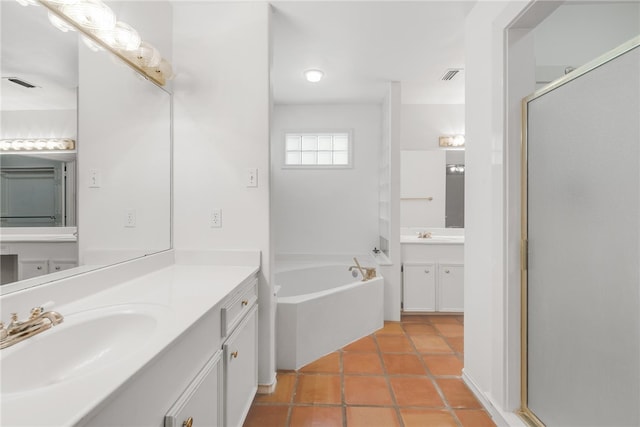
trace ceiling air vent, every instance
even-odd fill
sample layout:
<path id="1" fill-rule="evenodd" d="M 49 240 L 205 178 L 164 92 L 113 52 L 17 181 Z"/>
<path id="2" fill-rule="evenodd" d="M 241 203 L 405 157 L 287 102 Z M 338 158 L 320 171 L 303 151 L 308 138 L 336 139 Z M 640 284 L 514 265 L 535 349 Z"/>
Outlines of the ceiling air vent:
<path id="1" fill-rule="evenodd" d="M 22 86 L 28 88 L 33 88 L 38 87 L 26 81 L 16 77 L 3 77 L 3 79 L 5 79 L 11 82 Z"/>
<path id="2" fill-rule="evenodd" d="M 453 79 L 462 69 L 457 69 L 451 68 L 453 69 L 447 69 L 445 73 L 441 78 L 441 80 L 445 81 L 449 81 Z"/>

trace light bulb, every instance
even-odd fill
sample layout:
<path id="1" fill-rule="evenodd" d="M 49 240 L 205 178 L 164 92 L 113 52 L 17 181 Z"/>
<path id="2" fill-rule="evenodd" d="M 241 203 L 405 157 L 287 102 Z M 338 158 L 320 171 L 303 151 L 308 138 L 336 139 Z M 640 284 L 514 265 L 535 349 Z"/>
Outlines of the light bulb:
<path id="1" fill-rule="evenodd" d="M 100 32 L 99 34 L 100 38 L 113 48 L 118 50 L 133 51 L 139 48 L 142 40 L 136 30 L 126 23 L 118 21 L 112 29 Z"/>
<path id="2" fill-rule="evenodd" d="M 139 48 L 131 52 L 127 52 L 127 57 L 133 61 L 133 62 L 142 67 L 148 67 L 150 68 L 157 67 L 160 63 L 162 59 L 160 53 L 155 47 L 150 44 L 146 42 L 141 42 Z"/>
<path id="3" fill-rule="evenodd" d="M 75 28 L 74 28 L 59 17 L 50 11 L 48 11 L 48 18 L 51 24 L 62 32 L 75 31 Z"/>
<path id="4" fill-rule="evenodd" d="M 104 31 L 112 29 L 115 25 L 116 21 L 115 15 L 111 9 L 99 0 L 84 0 L 80 2 L 71 4 L 65 4 L 61 6 L 61 11 L 79 25 L 87 29 L 92 30 Z"/>
<path id="5" fill-rule="evenodd" d="M 315 82 L 319 82 L 323 77 L 324 76 L 324 72 L 320 70 L 315 69 L 305 70 L 304 74 L 307 81 L 315 83 Z"/>
<path id="6" fill-rule="evenodd" d="M 159 65 L 155 68 L 155 72 L 159 74 L 167 80 L 170 80 L 175 76 L 171 65 L 167 60 L 163 59 L 162 59 Z"/>

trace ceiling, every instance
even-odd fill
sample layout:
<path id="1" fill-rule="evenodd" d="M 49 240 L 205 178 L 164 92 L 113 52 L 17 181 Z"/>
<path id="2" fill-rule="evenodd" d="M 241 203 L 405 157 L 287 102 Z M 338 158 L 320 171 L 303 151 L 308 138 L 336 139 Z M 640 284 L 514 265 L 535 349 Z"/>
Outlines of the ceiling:
<path id="1" fill-rule="evenodd" d="M 76 109 L 76 88 L 78 83 L 77 38 L 75 33 L 63 33 L 49 23 L 45 9 L 37 6 L 22 6 L 14 0 L 0 0 L 1 35 L 1 57 L 0 70 L 2 78 L 1 87 L 1 110 L 62 109 Z M 35 88 L 26 88 L 8 81 L 6 77 L 17 77 L 36 86 Z"/>
<path id="2" fill-rule="evenodd" d="M 464 104 L 464 70 L 448 82 L 440 79 L 449 68 L 464 68 L 464 18 L 476 1 L 274 1 L 272 23 L 273 51 L 272 80 L 274 100 L 278 104 L 380 102 L 385 96 L 390 81 L 401 82 L 402 104 Z M 304 79 L 303 71 L 312 68 L 324 70 L 325 76 L 320 83 L 309 83 Z"/>

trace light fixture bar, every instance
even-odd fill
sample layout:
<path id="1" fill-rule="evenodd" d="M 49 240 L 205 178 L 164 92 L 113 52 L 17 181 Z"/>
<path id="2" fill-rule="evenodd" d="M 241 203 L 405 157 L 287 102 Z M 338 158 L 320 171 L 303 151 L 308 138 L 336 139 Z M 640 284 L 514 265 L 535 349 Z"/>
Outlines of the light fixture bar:
<path id="1" fill-rule="evenodd" d="M 138 64 L 133 60 L 136 58 L 126 56 L 125 53 L 118 50 L 112 47 L 95 33 L 83 27 L 60 10 L 58 4 L 52 1 L 41 0 L 36 1 L 50 11 L 54 15 L 68 25 L 75 29 L 98 46 L 111 53 L 144 76 L 149 78 L 153 83 L 159 86 L 164 86 L 166 82 L 167 67 L 146 67 Z M 166 60 L 164 64 L 169 64 Z M 170 67 L 168 67 L 170 73 Z"/>
<path id="2" fill-rule="evenodd" d="M 450 135 L 446 136 L 439 136 L 439 146 L 447 148 L 460 148 L 464 147 L 465 143 L 465 139 L 464 135 Z"/>
<path id="3" fill-rule="evenodd" d="M 36 139 L 4 139 L 0 140 L 0 152 L 15 152 L 32 151 L 41 152 L 74 150 L 76 147 L 75 140 L 67 138 L 38 138 Z"/>

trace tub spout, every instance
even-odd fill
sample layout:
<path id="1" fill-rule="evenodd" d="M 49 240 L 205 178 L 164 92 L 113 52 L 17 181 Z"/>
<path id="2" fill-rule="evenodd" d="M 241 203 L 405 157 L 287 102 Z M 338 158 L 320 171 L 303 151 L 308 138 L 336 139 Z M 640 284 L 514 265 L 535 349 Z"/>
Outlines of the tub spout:
<path id="1" fill-rule="evenodd" d="M 362 276 L 362 281 L 366 281 L 372 279 L 376 277 L 376 269 L 371 267 L 361 267 L 361 266 L 356 257 L 353 258 L 353 259 L 356 265 L 348 267 L 350 272 L 354 269 L 358 269 L 360 272 Z"/>

